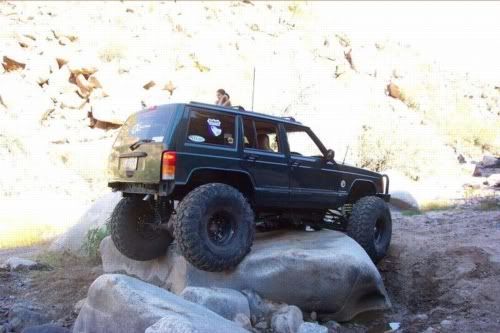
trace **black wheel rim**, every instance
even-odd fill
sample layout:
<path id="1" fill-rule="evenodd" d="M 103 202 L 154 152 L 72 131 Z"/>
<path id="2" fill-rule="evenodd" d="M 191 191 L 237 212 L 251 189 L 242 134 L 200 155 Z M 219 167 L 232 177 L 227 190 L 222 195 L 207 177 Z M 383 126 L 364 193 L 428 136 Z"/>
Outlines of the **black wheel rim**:
<path id="1" fill-rule="evenodd" d="M 221 211 L 214 214 L 208 219 L 207 228 L 207 232 L 208 238 L 213 244 L 218 246 L 222 246 L 228 243 L 232 237 L 235 231 L 235 222 L 233 218 L 226 212 Z"/>

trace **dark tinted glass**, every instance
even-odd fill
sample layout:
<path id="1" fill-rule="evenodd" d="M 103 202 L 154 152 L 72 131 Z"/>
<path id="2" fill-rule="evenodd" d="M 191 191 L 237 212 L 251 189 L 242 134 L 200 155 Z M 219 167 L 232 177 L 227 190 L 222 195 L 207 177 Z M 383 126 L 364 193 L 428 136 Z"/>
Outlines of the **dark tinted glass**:
<path id="1" fill-rule="evenodd" d="M 199 110 L 192 110 L 190 113 L 190 119 L 187 140 L 188 142 L 197 143 L 212 144 L 228 146 L 235 146 L 235 117 L 231 115 L 226 115 L 221 113 L 201 111 Z"/>

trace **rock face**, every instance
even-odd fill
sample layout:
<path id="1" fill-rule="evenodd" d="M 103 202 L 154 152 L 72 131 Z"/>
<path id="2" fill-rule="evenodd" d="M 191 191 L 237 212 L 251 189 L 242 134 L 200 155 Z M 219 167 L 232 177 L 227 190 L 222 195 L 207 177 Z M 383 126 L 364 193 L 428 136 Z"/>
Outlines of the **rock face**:
<path id="1" fill-rule="evenodd" d="M 233 320 L 238 314 L 243 314 L 250 318 L 250 310 L 247 298 L 241 293 L 235 290 L 222 288 L 186 287 L 180 296 L 191 302 L 199 304 L 229 320 Z"/>
<path id="2" fill-rule="evenodd" d="M 109 218 L 114 209 L 114 208 L 121 198 L 121 193 L 115 192 L 111 192 L 96 200 L 93 205 L 89 208 L 76 224 L 65 233 L 55 240 L 50 246 L 50 250 L 55 251 L 62 251 L 67 250 L 73 253 L 79 254 L 87 233 L 90 229 L 103 226 Z"/>
<path id="3" fill-rule="evenodd" d="M 227 332 L 242 333 L 248 331 L 197 304 L 189 302 L 167 291 L 149 284 L 127 276 L 114 274 L 105 274 L 96 279 L 89 289 L 87 300 L 81 310 L 74 326 L 73 333 L 84 332 L 145 332 L 189 332 L 206 333 Z"/>
<path id="4" fill-rule="evenodd" d="M 339 232 L 325 230 L 316 232 L 282 231 L 259 234 L 249 255 L 232 271 L 216 273 L 198 270 L 189 264 L 177 251 L 173 245 L 165 256 L 148 262 L 137 262 L 129 259 L 120 254 L 109 237 L 104 239 L 100 246 L 104 272 L 123 272 L 179 294 L 187 287 L 218 287 L 239 290 L 253 290 L 264 298 L 274 301 L 295 305 L 306 311 L 313 311 L 332 314 L 334 319 L 341 321 L 352 319 L 358 313 L 370 310 L 381 310 L 391 307 L 379 273 L 365 252 L 354 240 Z"/>

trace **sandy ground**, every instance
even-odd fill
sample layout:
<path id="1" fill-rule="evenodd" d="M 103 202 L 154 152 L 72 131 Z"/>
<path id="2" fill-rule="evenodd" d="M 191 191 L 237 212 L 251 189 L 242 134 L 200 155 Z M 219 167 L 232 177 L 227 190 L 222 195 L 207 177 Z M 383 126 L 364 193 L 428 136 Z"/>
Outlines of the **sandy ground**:
<path id="1" fill-rule="evenodd" d="M 383 277 L 394 308 L 384 313 L 369 313 L 360 316 L 350 323 L 343 324 L 340 332 L 388 332 L 388 323 L 398 323 L 402 326 L 397 332 L 500 332 L 500 235 L 500 210 L 480 210 L 469 207 L 445 211 L 431 212 L 420 215 L 406 216 L 400 212 L 393 212 L 393 239 L 389 255 L 378 265 Z M 27 300 L 44 305 L 58 323 L 69 327 L 76 317 L 73 307 L 76 302 L 85 297 L 88 286 L 101 272 L 100 265 L 70 256 L 57 257 L 40 255 L 38 259 L 49 263 L 55 268 L 51 271 L 20 273 L 0 272 L 0 324 L 5 321 L 9 308 L 18 300 Z M 14 250 L 0 251 L 0 260 L 13 255 L 36 257 L 36 247 Z"/>

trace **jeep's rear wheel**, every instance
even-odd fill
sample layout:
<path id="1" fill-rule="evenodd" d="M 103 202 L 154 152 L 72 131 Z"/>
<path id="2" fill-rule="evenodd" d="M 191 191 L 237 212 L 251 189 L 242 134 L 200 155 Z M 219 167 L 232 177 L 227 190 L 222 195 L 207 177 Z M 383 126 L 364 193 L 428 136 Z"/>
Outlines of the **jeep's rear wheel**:
<path id="1" fill-rule="evenodd" d="M 145 201 L 138 197 L 124 197 L 118 204 L 113 211 L 110 222 L 111 237 L 117 249 L 124 255 L 131 259 L 141 261 L 146 261 L 156 258 L 165 254 L 173 238 L 166 230 L 158 228 L 160 217 L 150 202 Z"/>
<path id="2" fill-rule="evenodd" d="M 390 210 L 385 202 L 380 198 L 373 196 L 368 196 L 362 198 L 356 202 L 349 218 L 346 230 L 348 235 L 359 243 L 365 250 L 372 260 L 376 263 L 382 259 L 386 254 L 390 244 L 392 232 L 392 222 Z"/>
<path id="3" fill-rule="evenodd" d="M 242 194 L 236 189 L 228 185 L 219 183 L 210 183 L 199 187 L 190 192 L 179 204 L 175 221 L 174 232 L 177 243 L 184 257 L 197 268 L 208 271 L 221 271 L 233 268 L 238 265 L 245 256 L 249 252 L 253 242 L 255 232 L 254 215 L 250 205 Z"/>

